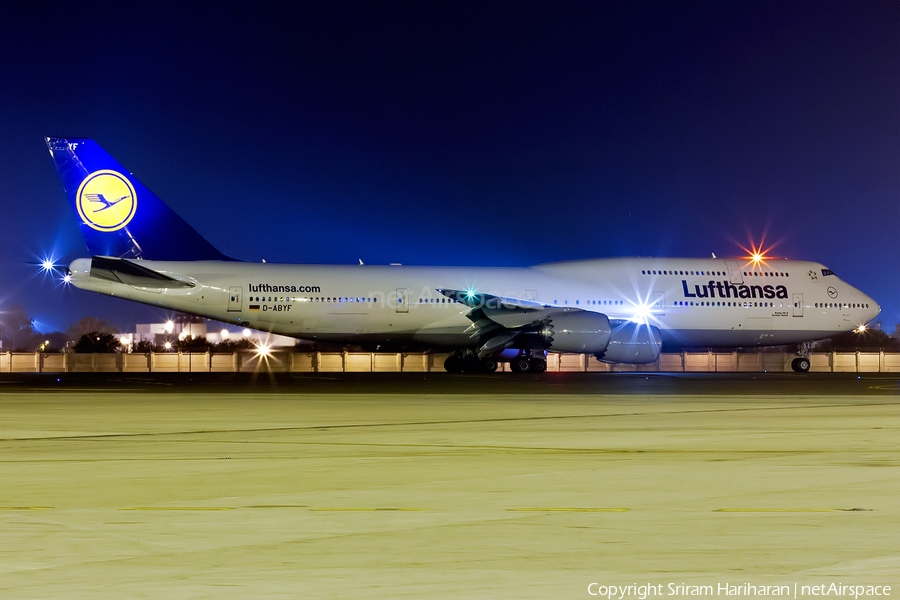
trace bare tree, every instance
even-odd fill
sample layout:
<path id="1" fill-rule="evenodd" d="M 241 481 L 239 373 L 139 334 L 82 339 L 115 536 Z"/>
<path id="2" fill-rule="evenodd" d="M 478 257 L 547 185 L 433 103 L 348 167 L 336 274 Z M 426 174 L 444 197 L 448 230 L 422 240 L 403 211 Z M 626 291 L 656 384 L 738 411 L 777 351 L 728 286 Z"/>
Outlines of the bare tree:
<path id="1" fill-rule="evenodd" d="M 6 310 L 0 312 L 0 337 L 3 341 L 4 349 L 18 351 L 22 347 L 27 344 L 36 333 L 33 326 L 33 321 L 21 305 L 15 305 Z"/>
<path id="2" fill-rule="evenodd" d="M 78 341 L 84 335 L 90 333 L 116 333 L 116 329 L 114 325 L 105 320 L 88 316 L 81 319 L 69 327 L 66 331 L 66 336 L 69 341 Z"/>

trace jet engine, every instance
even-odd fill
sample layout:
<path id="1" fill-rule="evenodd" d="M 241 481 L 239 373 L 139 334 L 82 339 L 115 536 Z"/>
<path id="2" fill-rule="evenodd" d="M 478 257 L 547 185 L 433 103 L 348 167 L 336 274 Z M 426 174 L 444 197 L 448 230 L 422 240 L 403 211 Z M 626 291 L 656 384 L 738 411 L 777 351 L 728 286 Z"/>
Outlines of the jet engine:
<path id="1" fill-rule="evenodd" d="M 555 313 L 546 318 L 540 331 L 541 343 L 546 349 L 554 352 L 571 353 L 601 353 L 606 349 L 610 339 L 611 327 L 606 314 L 579 311 L 570 313 Z"/>
<path id="2" fill-rule="evenodd" d="M 661 337 L 658 328 L 650 325 L 631 322 L 623 322 L 614 326 L 610 334 L 608 346 L 604 350 L 595 353 L 596 359 L 609 363 L 643 364 L 654 362 L 659 357 L 661 349 Z"/>

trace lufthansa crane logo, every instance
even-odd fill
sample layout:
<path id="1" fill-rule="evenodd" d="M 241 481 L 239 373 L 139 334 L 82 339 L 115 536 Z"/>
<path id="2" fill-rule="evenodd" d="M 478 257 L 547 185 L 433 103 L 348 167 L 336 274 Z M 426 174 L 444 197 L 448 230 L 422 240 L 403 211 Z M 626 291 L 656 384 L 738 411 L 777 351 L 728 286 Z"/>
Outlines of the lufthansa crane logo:
<path id="1" fill-rule="evenodd" d="M 77 210 L 84 223 L 96 230 L 107 232 L 115 231 L 126 226 L 134 216 L 136 208 L 136 195 L 133 186 L 125 176 L 115 171 L 109 170 L 101 170 L 90 174 L 84 179 L 79 188 L 76 197 Z"/>

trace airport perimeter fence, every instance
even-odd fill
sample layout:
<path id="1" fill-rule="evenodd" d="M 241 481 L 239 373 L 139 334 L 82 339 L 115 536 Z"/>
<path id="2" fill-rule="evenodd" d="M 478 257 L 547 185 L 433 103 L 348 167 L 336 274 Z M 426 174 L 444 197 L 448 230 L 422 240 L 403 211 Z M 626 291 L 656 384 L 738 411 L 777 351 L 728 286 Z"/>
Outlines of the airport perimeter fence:
<path id="1" fill-rule="evenodd" d="M 444 372 L 443 364 L 448 354 L 335 352 L 312 352 L 300 353 L 284 350 L 262 356 L 254 352 L 240 352 L 225 354 L 195 353 L 112 353 L 108 354 L 46 353 L 0 353 L 0 373 L 30 373 L 109 372 L 135 373 L 208 372 L 280 372 L 303 373 L 330 372 Z M 697 353 L 663 353 L 656 362 L 643 365 L 601 363 L 591 355 L 571 354 L 548 354 L 547 359 L 547 372 L 791 372 L 791 362 L 797 355 L 790 353 Z M 811 372 L 900 372 L 900 354 L 880 352 L 830 352 L 810 354 Z M 497 371 L 509 371 L 509 363 L 501 363 Z"/>

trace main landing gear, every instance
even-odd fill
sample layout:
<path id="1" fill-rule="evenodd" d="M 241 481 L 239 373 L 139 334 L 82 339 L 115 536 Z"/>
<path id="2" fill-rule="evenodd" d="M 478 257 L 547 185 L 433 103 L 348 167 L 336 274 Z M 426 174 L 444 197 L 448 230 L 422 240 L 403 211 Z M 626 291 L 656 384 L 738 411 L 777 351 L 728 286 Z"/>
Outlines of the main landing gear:
<path id="1" fill-rule="evenodd" d="M 498 365 L 497 361 L 490 357 L 481 359 L 474 353 L 458 354 L 460 353 L 452 353 L 444 362 L 444 367 L 447 372 L 454 373 L 490 373 L 496 371 Z"/>
<path id="2" fill-rule="evenodd" d="M 448 373 L 491 373 L 496 371 L 498 367 L 498 361 L 492 357 L 480 358 L 473 352 L 453 352 L 444 362 L 444 368 Z M 547 364 L 543 357 L 533 356 L 530 352 L 517 355 L 510 363 L 510 369 L 516 373 L 542 373 L 546 371 Z"/>
<path id="3" fill-rule="evenodd" d="M 546 371 L 547 365 L 546 361 L 542 358 L 524 354 L 516 357 L 510 363 L 511 371 L 517 373 L 542 373 Z"/>

